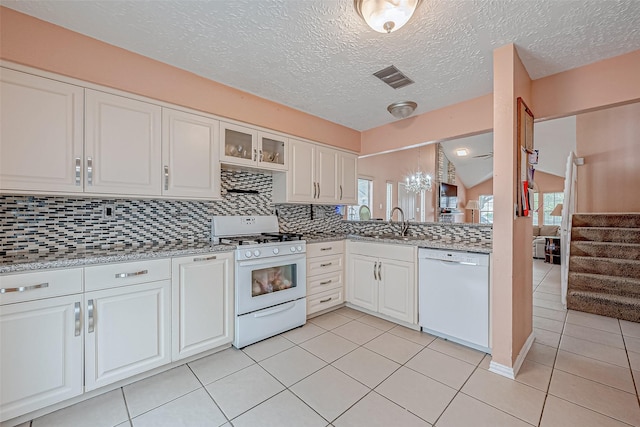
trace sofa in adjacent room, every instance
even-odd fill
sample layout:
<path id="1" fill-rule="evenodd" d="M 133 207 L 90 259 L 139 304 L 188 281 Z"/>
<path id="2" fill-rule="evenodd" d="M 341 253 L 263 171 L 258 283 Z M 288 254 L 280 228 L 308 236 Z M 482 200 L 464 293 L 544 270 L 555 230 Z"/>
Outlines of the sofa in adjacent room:
<path id="1" fill-rule="evenodd" d="M 545 225 L 543 226 L 533 226 L 533 258 L 539 258 L 543 259 L 545 256 L 545 237 L 555 237 L 559 236 L 559 226 L 555 225 Z"/>

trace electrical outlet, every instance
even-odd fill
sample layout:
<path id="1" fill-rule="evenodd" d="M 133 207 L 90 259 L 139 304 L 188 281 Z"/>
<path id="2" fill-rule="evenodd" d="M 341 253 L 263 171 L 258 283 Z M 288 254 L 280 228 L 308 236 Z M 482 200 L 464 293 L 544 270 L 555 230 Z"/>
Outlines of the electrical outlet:
<path id="1" fill-rule="evenodd" d="M 116 213 L 116 209 L 115 204 L 107 204 L 103 205 L 103 211 L 102 215 L 103 219 L 112 219 L 114 218 Z"/>

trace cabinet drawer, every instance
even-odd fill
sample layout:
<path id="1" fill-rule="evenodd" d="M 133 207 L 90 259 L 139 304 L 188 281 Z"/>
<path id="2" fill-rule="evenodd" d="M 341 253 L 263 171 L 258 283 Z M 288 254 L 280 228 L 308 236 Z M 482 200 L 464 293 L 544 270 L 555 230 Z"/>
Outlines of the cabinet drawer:
<path id="1" fill-rule="evenodd" d="M 330 290 L 313 296 L 307 297 L 307 315 L 315 313 L 340 304 L 344 302 L 344 291 L 342 287 L 338 289 Z"/>
<path id="2" fill-rule="evenodd" d="M 311 277 L 307 277 L 307 294 L 308 296 L 312 295 L 329 290 L 337 288 L 343 287 L 344 281 L 343 275 L 343 271 L 339 271 Z"/>
<path id="3" fill-rule="evenodd" d="M 342 254 L 337 255 L 311 258 L 307 259 L 307 276 L 310 276 L 332 272 L 341 271 L 343 270 L 343 263 L 344 258 Z"/>
<path id="4" fill-rule="evenodd" d="M 84 272 L 86 285 L 85 290 L 88 291 L 124 286 L 167 279 L 171 279 L 171 263 L 170 259 L 161 259 L 159 260 L 154 260 L 123 263 L 86 267 Z"/>
<path id="5" fill-rule="evenodd" d="M 82 281 L 82 268 L 73 268 L 75 269 L 53 270 L 45 270 L 37 272 L 21 273 L 0 276 L 0 289 L 2 289 L 0 296 L 0 305 L 65 295 L 83 292 Z"/>
<path id="6" fill-rule="evenodd" d="M 349 254 L 358 254 L 367 256 L 391 259 L 402 261 L 413 262 L 417 261 L 417 249 L 415 246 L 411 246 L 399 244 L 387 244 L 379 243 L 359 242 L 349 241 Z"/>
<path id="7" fill-rule="evenodd" d="M 310 258 L 320 256 L 326 256 L 331 255 L 340 254 L 344 253 L 344 241 L 330 241 L 332 242 L 315 243 L 306 245 L 307 257 Z"/>

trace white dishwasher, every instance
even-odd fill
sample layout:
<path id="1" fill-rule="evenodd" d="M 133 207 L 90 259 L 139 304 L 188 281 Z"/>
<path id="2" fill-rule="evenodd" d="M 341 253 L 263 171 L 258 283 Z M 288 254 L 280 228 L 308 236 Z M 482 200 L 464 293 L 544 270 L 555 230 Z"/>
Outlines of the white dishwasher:
<path id="1" fill-rule="evenodd" d="M 479 350 L 490 353 L 489 340 L 489 255 L 485 254 L 431 249 L 420 248 L 418 252 L 419 264 L 419 323 L 424 331 Z"/>

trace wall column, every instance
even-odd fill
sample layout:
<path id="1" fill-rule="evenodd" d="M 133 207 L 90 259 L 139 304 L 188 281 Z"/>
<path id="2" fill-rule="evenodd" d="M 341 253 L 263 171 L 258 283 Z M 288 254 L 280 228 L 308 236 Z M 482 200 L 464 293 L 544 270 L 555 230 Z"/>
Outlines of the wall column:
<path id="1" fill-rule="evenodd" d="M 512 378 L 516 375 L 533 341 L 532 314 L 532 219 L 528 217 L 514 217 L 517 192 L 516 163 L 518 146 L 517 139 L 517 98 L 521 97 L 536 114 L 531 104 L 531 80 L 518 55 L 514 45 L 510 44 L 494 50 L 494 92 L 493 113 L 494 135 L 494 167 L 493 184 L 494 206 L 493 243 L 493 267 L 491 299 L 492 353 L 491 371 Z"/>

